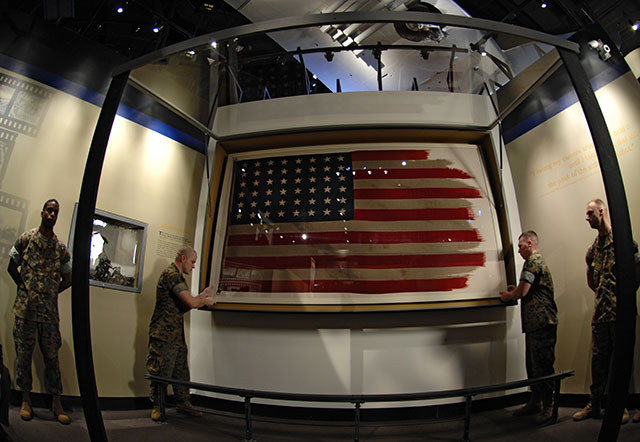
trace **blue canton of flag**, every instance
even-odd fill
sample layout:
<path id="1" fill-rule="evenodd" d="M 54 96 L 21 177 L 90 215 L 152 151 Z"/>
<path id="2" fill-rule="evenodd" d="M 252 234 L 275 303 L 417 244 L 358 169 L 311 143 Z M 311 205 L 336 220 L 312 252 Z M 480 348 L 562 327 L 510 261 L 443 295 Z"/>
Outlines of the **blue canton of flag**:
<path id="1" fill-rule="evenodd" d="M 353 177 L 351 155 L 347 153 L 300 155 L 238 161 L 234 166 L 234 187 L 231 211 L 231 224 L 298 222 L 344 220 L 352 219 L 354 211 L 353 194 Z"/>

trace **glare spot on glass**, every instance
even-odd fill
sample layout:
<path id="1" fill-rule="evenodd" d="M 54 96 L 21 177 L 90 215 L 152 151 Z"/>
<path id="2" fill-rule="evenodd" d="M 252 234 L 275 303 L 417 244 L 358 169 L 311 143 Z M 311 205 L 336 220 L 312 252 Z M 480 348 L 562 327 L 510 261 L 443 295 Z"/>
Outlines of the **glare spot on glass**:
<path id="1" fill-rule="evenodd" d="M 363 166 L 363 170 L 366 170 L 367 168 L 367 166 Z"/>
<path id="2" fill-rule="evenodd" d="M 404 166 L 408 165 L 407 164 L 407 162 L 406 161 L 402 161 L 401 165 L 402 164 Z"/>
<path id="3" fill-rule="evenodd" d="M 481 217 L 482 214 L 482 210 L 480 209 L 479 208 L 478 213 Z"/>
<path id="4" fill-rule="evenodd" d="M 283 235 L 280 235 L 280 239 L 283 239 Z"/>
<path id="5" fill-rule="evenodd" d="M 384 170 L 384 173 L 385 175 L 389 173 L 388 172 L 387 170 Z"/>
<path id="6" fill-rule="evenodd" d="M 372 174 L 371 170 L 370 169 L 369 171 L 366 172 L 370 175 Z"/>
<path id="7" fill-rule="evenodd" d="M 241 171 L 243 172 L 247 171 L 243 168 L 241 168 Z"/>
<path id="8" fill-rule="evenodd" d="M 303 240 L 306 240 L 307 238 L 307 234 L 305 233 L 304 232 L 301 236 Z"/>
<path id="9" fill-rule="evenodd" d="M 102 227 L 106 227 L 107 225 L 107 223 L 99 219 L 94 219 L 93 221 L 93 225 L 99 226 Z"/>

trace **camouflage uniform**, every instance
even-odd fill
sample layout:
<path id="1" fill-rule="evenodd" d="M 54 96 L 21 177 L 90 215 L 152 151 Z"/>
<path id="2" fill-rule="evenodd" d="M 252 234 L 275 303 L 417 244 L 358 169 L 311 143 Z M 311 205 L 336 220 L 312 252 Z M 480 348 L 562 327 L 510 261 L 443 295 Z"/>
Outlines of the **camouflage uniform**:
<path id="1" fill-rule="evenodd" d="M 21 234 L 10 251 L 10 257 L 19 268 L 24 285 L 19 286 L 13 308 L 15 319 L 13 333 L 17 359 L 16 382 L 22 391 L 31 391 L 32 385 L 31 362 L 37 334 L 39 346 L 45 363 L 45 389 L 47 393 L 58 395 L 62 392 L 58 355 L 62 342 L 59 327 L 58 302 L 59 287 L 62 275 L 72 271 L 71 258 L 64 244 L 60 243 L 55 234 L 50 238 L 44 237 L 37 228 Z"/>
<path id="2" fill-rule="evenodd" d="M 183 314 L 191 309 L 178 298 L 180 291 L 190 290 L 183 276 L 174 263 L 173 263 L 163 271 L 159 278 L 156 289 L 156 302 L 149 329 L 149 351 L 146 363 L 148 372 L 153 375 L 189 381 L 189 372 L 183 324 Z M 189 391 L 187 387 L 172 385 L 176 402 L 181 403 L 188 399 Z M 158 403 L 158 389 L 162 386 L 151 381 L 150 396 L 151 400 L 154 404 Z"/>
<path id="3" fill-rule="evenodd" d="M 526 296 L 521 298 L 521 311 L 522 327 L 525 337 L 526 368 L 528 377 L 533 378 L 554 374 L 555 350 L 557 327 L 557 309 L 554 299 L 554 288 L 551 274 L 541 254 L 537 252 L 532 254 L 526 259 L 519 280 L 528 282 L 531 286 Z M 549 399 L 554 387 L 553 382 L 531 386 L 533 395 L 539 399 Z"/>
<path id="4" fill-rule="evenodd" d="M 604 395 L 608 379 L 611 360 L 615 338 L 616 306 L 616 293 L 615 258 L 612 234 L 610 231 L 607 235 L 597 237 L 589 248 L 586 255 L 586 264 L 592 276 L 595 295 L 595 305 L 592 320 L 592 384 L 590 388 L 592 401 L 600 402 Z M 634 253 L 638 254 L 638 245 L 634 242 Z"/>

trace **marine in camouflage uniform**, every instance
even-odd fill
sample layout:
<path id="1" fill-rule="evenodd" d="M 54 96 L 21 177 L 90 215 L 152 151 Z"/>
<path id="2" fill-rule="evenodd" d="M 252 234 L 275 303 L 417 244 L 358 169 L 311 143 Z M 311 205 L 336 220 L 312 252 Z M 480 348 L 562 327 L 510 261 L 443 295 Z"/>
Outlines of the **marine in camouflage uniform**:
<path id="1" fill-rule="evenodd" d="M 595 302 L 592 320 L 592 383 L 590 388 L 592 400 L 601 401 L 604 396 L 608 379 L 615 338 L 616 308 L 616 291 L 615 258 L 612 234 L 610 230 L 607 234 L 597 237 L 589 248 L 586 255 L 586 263 L 594 285 Z M 638 254 L 638 246 L 634 241 L 634 253 Z"/>
<path id="2" fill-rule="evenodd" d="M 538 238 L 536 232 L 528 231 L 520 235 L 518 243 L 519 252 L 525 260 L 521 273 L 518 286 L 509 285 L 506 291 L 500 292 L 502 301 L 521 299 L 521 314 L 522 330 L 525 335 L 525 359 L 528 379 L 554 374 L 555 350 L 557 331 L 557 307 L 555 303 L 552 277 L 543 257 L 538 251 Z M 553 382 L 531 385 L 532 394 L 528 403 L 514 412 L 515 416 L 521 416 L 540 412 L 535 421 L 539 424 L 543 424 L 549 421 L 552 417 L 553 392 L 554 386 Z"/>
<path id="3" fill-rule="evenodd" d="M 194 267 L 197 256 L 195 251 L 190 247 L 184 247 L 178 251 L 176 258 L 160 275 L 156 289 L 156 303 L 150 323 L 148 353 L 146 364 L 148 372 L 153 375 L 185 381 L 189 381 L 189 371 L 183 321 L 184 314 L 191 309 L 206 306 L 211 306 L 216 302 L 209 294 L 211 287 L 208 287 L 196 297 L 192 296 L 183 274 L 188 274 Z M 194 415 L 200 415 L 189 402 L 189 390 L 187 386 L 173 385 L 174 397 L 181 411 Z M 162 419 L 159 406 L 159 390 L 162 385 L 152 381 L 150 387 L 150 399 L 154 405 L 151 416 L 154 421 Z"/>
<path id="4" fill-rule="evenodd" d="M 520 279 L 528 282 L 531 286 L 528 294 L 521 299 L 521 311 L 522 329 L 525 334 L 526 350 L 525 348 L 527 374 L 529 378 L 534 378 L 554 374 L 555 350 L 557 331 L 557 308 L 554 298 L 554 288 L 551 274 L 541 254 L 536 251 L 526 259 L 521 274 Z M 534 396 L 541 399 L 548 397 L 552 394 L 554 386 L 553 382 L 534 385 L 530 386 Z"/>
<path id="5" fill-rule="evenodd" d="M 616 291 L 615 254 L 611 227 L 606 212 L 606 208 L 603 201 L 598 198 L 587 203 L 586 218 L 592 228 L 598 230 L 598 235 L 586 253 L 587 275 L 588 286 L 594 291 L 595 298 L 594 311 L 591 322 L 592 332 L 592 383 L 590 387 L 590 402 L 584 409 L 577 412 L 573 415 L 573 420 L 581 420 L 591 417 L 596 418 L 600 417 L 601 408 L 608 381 L 611 361 L 614 346 L 616 321 Z M 625 424 L 628 420 L 628 412 L 625 408 L 621 422 Z M 638 264 L 638 245 L 634 242 L 634 253 Z"/>
<path id="6" fill-rule="evenodd" d="M 62 386 L 59 366 L 58 353 L 62 343 L 59 325 L 58 302 L 58 293 L 70 286 L 72 265 L 70 254 L 53 232 L 59 209 L 57 200 L 49 200 L 45 204 L 41 213 L 42 220 L 40 227 L 25 232 L 16 241 L 10 252 L 10 260 L 8 270 L 17 285 L 17 294 L 13 307 L 15 319 L 13 333 L 17 360 L 16 383 L 23 392 L 23 402 L 28 404 L 27 409 L 21 411 L 21 417 L 28 421 L 31 417 L 30 401 L 28 394 L 32 388 L 32 357 L 37 339 L 45 363 L 45 391 L 54 396 L 54 413 L 61 423 L 69 423 L 69 418 L 65 415 L 59 402 Z"/>
<path id="7" fill-rule="evenodd" d="M 190 291 L 183 275 L 173 262 L 160 275 L 156 289 L 156 302 L 149 330 L 149 353 L 147 357 L 147 367 L 149 374 L 189 381 L 189 374 L 186 345 L 183 326 L 183 315 L 190 309 L 180 299 L 178 295 L 182 291 Z M 184 402 L 188 397 L 188 388 L 174 384 L 173 388 L 176 402 Z M 150 397 L 153 403 L 157 405 L 159 384 L 151 381 Z"/>

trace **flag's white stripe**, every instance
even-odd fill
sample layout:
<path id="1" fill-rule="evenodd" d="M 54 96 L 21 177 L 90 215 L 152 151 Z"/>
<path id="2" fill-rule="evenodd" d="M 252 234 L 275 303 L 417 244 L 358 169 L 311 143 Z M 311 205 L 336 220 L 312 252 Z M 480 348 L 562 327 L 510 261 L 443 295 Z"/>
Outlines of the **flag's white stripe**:
<path id="1" fill-rule="evenodd" d="M 229 234 L 250 234 L 254 235 L 263 234 L 296 233 L 328 232 L 345 231 L 345 228 L 352 231 L 391 232 L 397 231 L 462 230 L 474 230 L 474 224 L 467 220 L 425 220 L 421 221 L 400 221 L 388 222 L 366 221 L 328 221 L 306 222 L 276 223 L 234 225 L 229 226 Z"/>
<path id="2" fill-rule="evenodd" d="M 420 179 L 354 179 L 354 189 L 381 188 L 467 188 L 475 188 L 472 184 L 469 179 L 463 179 L 451 178 L 447 179 L 437 178 L 424 178 Z M 320 185 L 315 188 L 324 188 L 325 186 Z M 334 193 L 339 195 L 339 191 Z"/>
<path id="3" fill-rule="evenodd" d="M 403 160 L 368 160 L 352 161 L 352 166 L 354 170 L 375 169 L 394 169 L 443 168 L 459 169 L 460 168 L 453 165 L 452 161 L 445 159 L 428 159 L 426 160 L 404 160 L 405 164 L 403 166 Z"/>
<path id="4" fill-rule="evenodd" d="M 346 258 L 350 255 L 411 255 L 418 254 L 451 253 L 470 251 L 479 247 L 480 242 L 415 243 L 389 244 L 353 244 L 349 243 L 331 244 L 322 244 L 304 245 L 305 240 L 301 239 L 290 245 L 276 246 L 231 246 L 226 249 L 226 257 L 230 257 L 299 256 L 333 255 Z"/>

